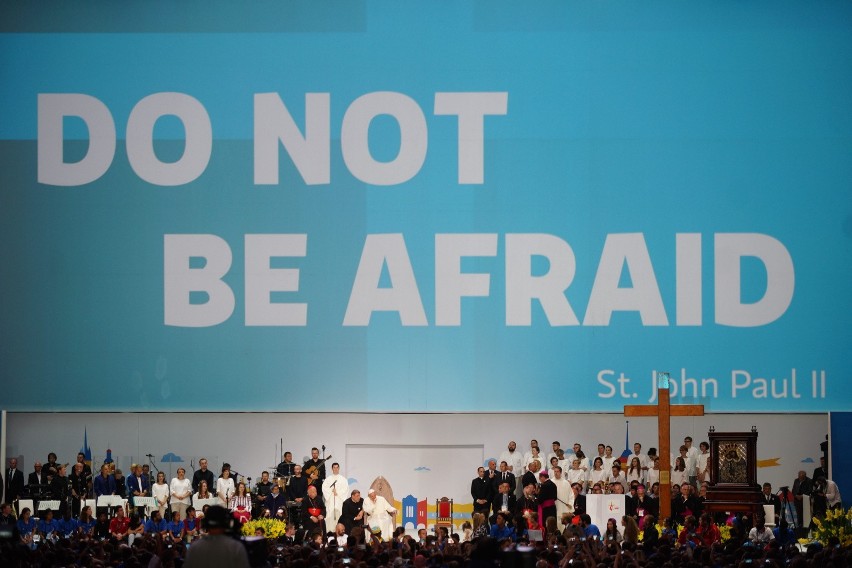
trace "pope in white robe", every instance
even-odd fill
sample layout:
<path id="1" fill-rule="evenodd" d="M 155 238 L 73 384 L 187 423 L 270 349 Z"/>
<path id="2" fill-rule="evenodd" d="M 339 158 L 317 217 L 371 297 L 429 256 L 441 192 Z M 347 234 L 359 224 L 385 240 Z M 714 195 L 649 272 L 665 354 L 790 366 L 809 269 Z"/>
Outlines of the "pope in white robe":
<path id="1" fill-rule="evenodd" d="M 394 522 L 397 511 L 388 502 L 384 497 L 377 495 L 374 489 L 369 489 L 368 496 L 364 501 L 363 509 L 368 518 L 367 523 L 371 529 L 377 528 L 381 530 L 381 536 L 383 541 L 390 541 L 393 535 Z"/>
<path id="2" fill-rule="evenodd" d="M 337 462 L 332 465 L 332 474 L 324 479 L 322 486 L 322 492 L 327 512 L 325 519 L 326 527 L 327 532 L 334 532 L 342 512 L 342 504 L 349 496 L 349 488 L 347 479 L 339 473 L 340 466 Z"/>

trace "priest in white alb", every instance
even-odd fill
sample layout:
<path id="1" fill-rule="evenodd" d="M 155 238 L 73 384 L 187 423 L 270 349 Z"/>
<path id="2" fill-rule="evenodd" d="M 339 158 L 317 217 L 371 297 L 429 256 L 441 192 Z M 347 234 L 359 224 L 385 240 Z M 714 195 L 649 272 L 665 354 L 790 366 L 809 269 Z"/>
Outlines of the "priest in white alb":
<path id="1" fill-rule="evenodd" d="M 573 513 L 574 494 L 570 483 L 565 477 L 561 467 L 557 466 L 554 470 L 554 476 L 552 480 L 557 488 L 556 511 L 556 517 L 557 521 L 562 520 L 562 513 Z"/>
<path id="2" fill-rule="evenodd" d="M 386 542 L 391 540 L 393 535 L 393 528 L 394 521 L 397 511 L 388 502 L 384 497 L 377 495 L 375 489 L 371 488 L 368 493 L 368 498 L 364 500 L 363 510 L 368 516 L 367 523 L 371 531 L 380 530 L 381 534 L 382 540 Z"/>
<path id="3" fill-rule="evenodd" d="M 332 475 L 326 477 L 322 484 L 322 492 L 327 512 L 325 519 L 327 532 L 334 532 L 342 512 L 342 504 L 349 496 L 349 488 L 347 479 L 339 473 L 340 467 L 336 462 L 332 464 Z"/>

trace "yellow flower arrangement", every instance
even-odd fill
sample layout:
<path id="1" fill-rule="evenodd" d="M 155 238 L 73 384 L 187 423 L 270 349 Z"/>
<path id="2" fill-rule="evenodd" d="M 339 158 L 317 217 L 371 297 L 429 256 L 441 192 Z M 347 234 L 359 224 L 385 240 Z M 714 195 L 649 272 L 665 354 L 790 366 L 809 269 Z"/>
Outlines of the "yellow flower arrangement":
<path id="1" fill-rule="evenodd" d="M 262 518 L 249 521 L 242 525 L 241 533 L 245 536 L 254 536 L 258 528 L 263 529 L 266 539 L 276 539 L 286 535 L 286 524 L 283 520 L 268 518 Z"/>
<path id="2" fill-rule="evenodd" d="M 842 547 L 852 546 L 852 507 L 844 512 L 842 509 L 828 510 L 824 519 L 814 518 L 813 520 L 815 527 L 813 532 L 814 538 L 824 545 L 828 544 L 829 539 L 836 537 Z"/>

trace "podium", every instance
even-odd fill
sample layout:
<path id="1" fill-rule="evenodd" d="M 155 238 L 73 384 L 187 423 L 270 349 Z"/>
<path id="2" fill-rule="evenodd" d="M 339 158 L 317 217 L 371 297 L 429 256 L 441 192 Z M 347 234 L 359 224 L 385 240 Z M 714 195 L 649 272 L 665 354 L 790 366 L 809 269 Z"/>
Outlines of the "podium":
<path id="1" fill-rule="evenodd" d="M 621 494 L 612 494 L 608 495 L 600 494 L 586 494 L 586 512 L 591 517 L 592 523 L 596 525 L 603 535 L 608 518 L 614 518 L 619 531 L 623 533 L 624 528 L 621 525 L 621 519 L 626 513 L 626 504 L 625 495 Z"/>
<path id="2" fill-rule="evenodd" d="M 127 501 L 118 495 L 102 495 L 96 498 L 96 511 L 102 508 L 106 508 L 109 516 L 111 517 L 115 508 L 124 507 L 126 502 Z"/>
<path id="3" fill-rule="evenodd" d="M 159 508 L 156 500 L 154 497 L 146 496 L 148 497 L 137 496 L 133 496 L 133 504 L 134 508 L 145 507 L 145 516 L 150 517 L 152 511 Z"/>
<path id="4" fill-rule="evenodd" d="M 60 500 L 43 500 L 38 502 L 38 510 L 39 512 L 43 511 L 50 510 L 56 513 L 60 507 Z"/>
<path id="5" fill-rule="evenodd" d="M 757 480 L 757 459 L 756 444 L 758 433 L 754 429 L 750 432 L 717 432 L 712 427 L 709 433 L 710 453 L 710 482 L 705 503 L 705 511 L 712 513 L 745 513 L 753 516 L 763 513 L 761 487 Z"/>

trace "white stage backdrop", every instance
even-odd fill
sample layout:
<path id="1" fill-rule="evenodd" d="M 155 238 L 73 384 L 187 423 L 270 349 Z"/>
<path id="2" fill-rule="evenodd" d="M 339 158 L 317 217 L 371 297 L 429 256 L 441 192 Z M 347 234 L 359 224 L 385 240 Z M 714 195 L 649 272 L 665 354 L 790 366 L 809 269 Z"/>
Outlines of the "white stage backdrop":
<path id="1" fill-rule="evenodd" d="M 612 445 L 617 455 L 625 449 L 627 422 L 619 414 L 536 414 L 516 413 L 463 414 L 255 413 L 9 413 L 7 455 L 18 457 L 25 472 L 31 471 L 34 459 L 44 461 L 49 451 L 57 452 L 60 462 L 72 462 L 87 438 L 95 465 L 102 463 L 108 448 L 119 467 L 126 468 L 133 462 L 148 462 L 147 454 L 152 454 L 153 464 L 171 476 L 179 464 L 191 472 L 201 456 L 207 457 L 214 472 L 227 460 L 242 475 L 256 479 L 262 471 L 280 462 L 279 445 L 293 452 L 296 461 L 306 459 L 312 446 L 326 446 L 326 454 L 341 464 L 341 474 L 357 480 L 357 488 L 367 489 L 378 474 L 386 477 L 398 502 L 410 494 L 419 501 L 428 499 L 428 514 L 434 509 L 434 499 L 445 495 L 455 500 L 457 513 L 471 510 L 469 488 L 477 467 L 491 457 L 498 458 L 509 440 L 516 440 L 521 451 L 527 450 L 531 438 L 536 438 L 545 449 L 556 439 L 569 448 L 577 441 L 591 454 L 599 442 Z M 758 478 L 778 486 L 791 484 L 799 468 L 811 473 L 818 462 L 819 443 L 825 439 L 829 427 L 826 414 L 713 414 L 702 417 L 679 417 L 671 419 L 673 444 L 690 434 L 696 443 L 706 439 L 709 427 L 730 431 L 758 430 Z M 629 422 L 629 444 L 639 440 L 645 448 L 657 445 L 656 419 L 640 418 Z"/>
<path id="2" fill-rule="evenodd" d="M 454 516 L 461 519 L 470 518 L 471 509 L 470 482 L 472 468 L 484 461 L 484 447 L 480 445 L 346 445 L 347 474 L 351 489 L 359 488 L 364 496 L 380 476 L 384 478 L 387 489 L 384 495 L 391 501 L 387 494 L 392 493 L 393 501 L 400 504 L 400 522 L 408 529 L 418 528 L 417 514 L 420 509 L 427 511 L 427 525 L 432 524 L 432 511 L 438 498 L 447 497 L 454 501 Z M 459 480 L 468 480 L 467 486 Z"/>

